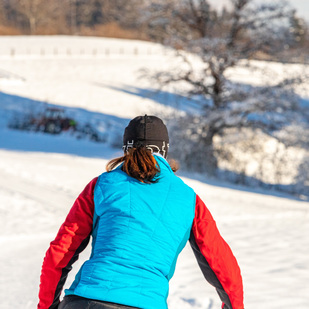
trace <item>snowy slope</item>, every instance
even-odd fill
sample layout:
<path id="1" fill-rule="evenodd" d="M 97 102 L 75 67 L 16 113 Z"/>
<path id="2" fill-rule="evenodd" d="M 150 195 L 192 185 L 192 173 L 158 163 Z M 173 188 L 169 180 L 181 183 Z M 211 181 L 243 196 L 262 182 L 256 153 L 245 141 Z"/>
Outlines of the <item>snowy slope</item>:
<path id="1" fill-rule="evenodd" d="M 183 109 L 181 105 L 167 108 L 165 104 L 170 95 L 146 97 L 152 89 L 146 81 L 138 79 L 138 70 L 146 66 L 151 68 L 168 65 L 169 58 L 156 45 L 132 41 L 59 37 L 43 38 L 0 38 L 0 108 L 0 244 L 1 248 L 0 263 L 0 308 L 36 308 L 40 269 L 44 254 L 77 195 L 91 179 L 103 171 L 107 160 L 122 153 L 120 148 L 111 148 L 105 144 L 73 139 L 69 135 L 51 136 L 7 130 L 6 124 L 11 116 L 25 108 L 30 110 L 47 102 L 54 105 L 67 106 L 76 117 L 112 123 L 112 138 L 119 139 L 120 131 L 130 118 L 143 113 L 155 113 L 161 115 Z M 265 191 L 253 192 L 243 188 L 217 182 L 199 175 L 180 174 L 186 183 L 193 187 L 206 203 L 216 220 L 220 231 L 230 245 L 238 260 L 243 274 L 245 290 L 245 307 L 253 309 L 304 309 L 308 307 L 309 297 L 309 268 L 308 264 L 309 248 L 309 203 L 299 201 L 287 196 Z M 171 282 L 169 301 L 169 309 L 209 308 L 220 308 L 220 303 L 215 291 L 203 278 L 190 249 L 186 247 L 180 256 L 175 275 Z M 151 48 L 157 52 L 134 53 L 91 55 L 92 49 L 99 46 L 104 51 L 105 47 L 128 50 L 141 49 L 145 44 L 147 52 Z M 70 275 L 67 284 L 71 282 L 78 267 L 90 252 L 86 249 Z M 58 55 L 39 54 L 42 46 L 51 51 L 58 47 Z M 65 53 L 67 46 L 78 51 L 84 48 L 84 53 L 76 52 L 71 56 Z M 9 55 L 11 45 L 17 51 L 13 57 Z M 28 49 L 35 49 L 37 54 L 26 55 Z M 17 49 L 25 50 L 19 55 Z M 86 55 L 86 46 L 90 52 Z M 64 52 L 60 54 L 61 47 Z"/>

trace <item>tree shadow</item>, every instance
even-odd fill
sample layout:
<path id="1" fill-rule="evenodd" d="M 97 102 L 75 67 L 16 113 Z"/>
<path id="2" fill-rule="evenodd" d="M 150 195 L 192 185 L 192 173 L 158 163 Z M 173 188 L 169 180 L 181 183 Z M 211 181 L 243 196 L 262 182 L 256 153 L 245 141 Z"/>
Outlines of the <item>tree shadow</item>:
<path id="1" fill-rule="evenodd" d="M 123 85 L 123 87 L 118 87 L 106 84 L 100 83 L 95 83 L 95 85 L 100 87 L 109 88 L 116 91 L 125 93 L 131 95 L 147 99 L 149 99 L 166 107 L 173 108 L 180 111 L 192 113 L 197 113 L 201 110 L 201 106 L 198 101 L 193 98 L 190 98 L 184 95 L 176 94 L 175 93 L 159 89 L 149 88 L 144 88 L 136 87 L 128 85 Z"/>
<path id="2" fill-rule="evenodd" d="M 108 159 L 122 155 L 122 137 L 123 131 L 130 119 L 122 118 L 97 112 L 93 112 L 86 109 L 79 108 L 65 107 L 61 105 L 51 104 L 46 102 L 0 92 L 0 149 L 4 150 L 26 152 L 40 152 L 66 154 L 92 158 L 100 158 Z M 77 139 L 68 133 L 55 135 L 33 132 L 14 130 L 7 128 L 8 123 L 15 117 L 28 114 L 41 112 L 48 107 L 53 107 L 65 109 L 66 113 L 76 119 L 82 122 L 88 122 L 99 128 L 106 137 L 106 143 L 98 143 L 84 139 Z M 207 184 L 230 189 L 280 197 L 301 201 L 301 199 L 286 192 L 288 188 L 283 186 L 278 187 L 265 183 L 260 184 L 254 187 L 248 185 L 217 178 L 211 178 L 202 174 L 183 170 L 177 175 L 200 181 Z M 121 91 L 130 91 L 134 95 L 138 95 L 143 96 L 149 93 L 154 93 L 150 90 L 133 87 L 131 90 L 127 89 Z M 166 105 L 168 104 L 160 95 L 156 98 L 162 104 Z M 242 175 L 235 174 L 234 178 L 239 179 Z M 254 183 L 260 180 L 254 179 L 249 183 Z"/>
<path id="3" fill-rule="evenodd" d="M 80 108 L 66 107 L 62 105 L 53 104 L 46 102 L 0 92 L 0 149 L 31 152 L 38 152 L 59 153 L 90 157 L 110 158 L 113 154 L 122 149 L 122 131 L 129 121 L 129 119 L 122 118 L 97 112 L 93 112 L 86 109 Z M 59 108 L 63 110 L 67 116 L 83 124 L 91 124 L 105 138 L 103 142 L 98 143 L 85 138 L 81 138 L 77 139 L 71 132 L 64 132 L 60 134 L 49 134 L 41 132 L 14 130 L 7 127 L 10 123 L 30 116 L 37 115 L 44 112 L 48 108 Z"/>

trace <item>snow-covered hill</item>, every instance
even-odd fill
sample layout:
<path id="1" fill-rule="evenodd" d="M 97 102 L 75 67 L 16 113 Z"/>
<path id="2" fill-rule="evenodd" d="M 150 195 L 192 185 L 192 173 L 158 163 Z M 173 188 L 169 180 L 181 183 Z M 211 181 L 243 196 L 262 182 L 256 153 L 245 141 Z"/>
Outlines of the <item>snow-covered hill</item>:
<path id="1" fill-rule="evenodd" d="M 185 111 L 185 107 L 180 103 L 176 106 L 169 106 L 170 93 L 157 95 L 149 82 L 138 78 L 140 69 L 145 68 L 167 67 L 170 60 L 168 54 L 158 45 L 143 42 L 90 38 L 50 37 L 0 37 L 0 250 L 0 309 L 36 308 L 40 269 L 44 254 L 77 195 L 89 181 L 103 171 L 107 160 L 122 153 L 120 148 L 110 148 L 111 144 L 117 145 L 128 119 L 143 113 L 163 115 Z M 297 200 L 287 195 L 238 187 L 205 178 L 200 174 L 179 174 L 205 201 L 216 220 L 220 231 L 232 248 L 238 260 L 243 274 L 245 291 L 245 307 L 253 309 L 306 309 L 309 302 L 309 268 L 308 264 L 309 248 L 309 203 Z M 7 123 L 14 115 L 26 110 L 30 113 L 35 109 L 43 107 L 47 104 L 67 107 L 70 114 L 81 120 L 90 120 L 108 133 L 110 141 L 106 144 L 74 139 L 68 134 L 53 136 L 40 133 L 27 133 L 7 129 Z M 204 280 L 190 249 L 186 247 L 180 256 L 175 275 L 171 282 L 169 301 L 169 309 L 220 308 L 220 301 L 213 288 Z M 86 249 L 70 275 L 67 284 L 71 282 L 78 267 L 90 252 Z"/>

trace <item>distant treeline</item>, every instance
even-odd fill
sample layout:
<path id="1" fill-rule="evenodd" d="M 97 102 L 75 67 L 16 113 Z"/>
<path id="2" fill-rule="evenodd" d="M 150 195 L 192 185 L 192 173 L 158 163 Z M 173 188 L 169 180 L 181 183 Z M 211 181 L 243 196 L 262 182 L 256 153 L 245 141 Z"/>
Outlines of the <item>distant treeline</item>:
<path id="1" fill-rule="evenodd" d="M 142 12 L 143 0 L 132 0 L 128 1 L 120 0 L 24 0 L 0 0 L 0 35 L 16 35 L 20 34 L 41 35 L 53 35 L 57 34 L 76 35 L 85 35 L 114 37 L 134 39 L 147 39 L 147 35 L 140 29 Z"/>
<path id="2" fill-rule="evenodd" d="M 223 35 L 230 18 L 229 11 L 225 8 L 219 11 L 215 10 L 207 0 L 128 0 L 0 0 L 0 35 L 72 35 L 95 36 L 145 40 L 153 41 L 173 45 L 173 33 L 181 33 L 183 28 L 183 35 L 187 36 L 188 28 L 194 40 L 198 32 L 204 32 L 208 37 L 210 33 Z M 290 22 L 295 38 L 294 42 L 288 42 L 283 60 L 291 60 L 290 51 L 299 50 L 293 57 L 306 57 L 309 46 L 308 27 L 305 21 L 297 16 L 296 11 Z M 191 23 L 192 12 L 195 19 L 191 27 L 184 27 L 183 22 Z M 274 56 L 262 54 L 256 56 L 268 59 Z M 231 2 L 249 2 L 252 0 L 231 0 Z M 198 7 L 202 9 L 195 12 L 193 7 Z M 174 44 L 175 48 L 183 48 Z"/>

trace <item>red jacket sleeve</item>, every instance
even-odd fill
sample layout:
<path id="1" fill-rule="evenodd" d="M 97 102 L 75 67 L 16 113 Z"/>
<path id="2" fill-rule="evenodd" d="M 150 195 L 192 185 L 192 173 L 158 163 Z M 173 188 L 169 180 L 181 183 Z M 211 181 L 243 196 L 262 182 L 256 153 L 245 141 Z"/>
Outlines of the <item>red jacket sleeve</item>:
<path id="1" fill-rule="evenodd" d="M 242 279 L 239 266 L 230 248 L 218 231 L 216 224 L 211 214 L 201 199 L 197 195 L 196 200 L 196 207 L 195 216 L 192 227 L 190 239 L 190 243 L 202 271 L 207 281 L 215 287 L 223 303 L 222 308 L 227 309 L 244 309 L 243 298 L 243 288 Z"/>
<path id="2" fill-rule="evenodd" d="M 47 251 L 43 262 L 40 280 L 39 300 L 38 309 L 50 309 L 57 308 L 60 301 L 59 298 L 68 274 L 72 267 L 72 265 L 78 258 L 79 253 L 85 249 L 89 241 L 92 229 L 94 209 L 93 193 L 97 178 L 95 178 L 88 184 L 76 200 L 73 205 L 63 224 L 60 228 L 55 240 L 51 242 L 49 249 Z"/>

